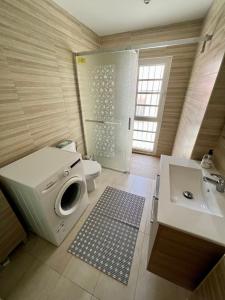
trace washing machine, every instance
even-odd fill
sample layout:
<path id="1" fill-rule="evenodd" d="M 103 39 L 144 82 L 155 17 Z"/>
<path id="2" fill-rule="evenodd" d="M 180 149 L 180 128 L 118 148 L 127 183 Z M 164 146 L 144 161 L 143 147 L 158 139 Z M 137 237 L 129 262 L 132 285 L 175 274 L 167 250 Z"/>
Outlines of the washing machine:
<path id="1" fill-rule="evenodd" d="M 88 205 L 88 198 L 85 177 L 82 162 L 81 155 L 77 153 L 62 151 L 59 149 L 51 147 L 47 147 L 35 152 L 0 169 L 0 180 L 8 192 L 18 208 L 27 224 L 33 232 L 55 245 L 59 246 L 66 236 L 78 220 Z"/>

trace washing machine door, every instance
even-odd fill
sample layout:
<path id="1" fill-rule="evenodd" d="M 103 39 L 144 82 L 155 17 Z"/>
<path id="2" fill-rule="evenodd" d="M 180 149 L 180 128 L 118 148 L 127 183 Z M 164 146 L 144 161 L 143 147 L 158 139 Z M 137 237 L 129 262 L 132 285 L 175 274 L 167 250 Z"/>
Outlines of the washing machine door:
<path id="1" fill-rule="evenodd" d="M 67 216 L 73 213 L 77 209 L 82 198 L 85 192 L 86 186 L 85 188 L 85 183 L 81 177 L 76 176 L 69 179 L 62 187 L 57 197 L 55 204 L 55 211 L 58 216 Z"/>

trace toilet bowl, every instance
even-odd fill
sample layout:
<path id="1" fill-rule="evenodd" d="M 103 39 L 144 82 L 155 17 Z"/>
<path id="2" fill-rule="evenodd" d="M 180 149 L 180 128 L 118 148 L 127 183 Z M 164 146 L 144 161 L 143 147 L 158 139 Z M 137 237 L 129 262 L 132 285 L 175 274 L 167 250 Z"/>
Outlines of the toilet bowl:
<path id="1" fill-rule="evenodd" d="M 101 166 L 97 161 L 89 160 L 82 160 L 83 164 L 84 170 L 87 186 L 87 191 L 90 192 L 94 191 L 96 187 L 95 179 L 101 174 Z M 76 152 L 76 146 L 75 142 L 70 140 L 66 140 L 58 144 L 56 147 L 61 149 L 64 150 L 72 152 Z"/>

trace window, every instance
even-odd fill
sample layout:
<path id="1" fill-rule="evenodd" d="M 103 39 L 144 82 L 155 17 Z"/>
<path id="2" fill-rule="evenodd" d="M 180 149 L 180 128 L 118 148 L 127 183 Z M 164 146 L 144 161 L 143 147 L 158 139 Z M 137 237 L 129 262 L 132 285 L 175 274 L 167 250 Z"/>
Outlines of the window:
<path id="1" fill-rule="evenodd" d="M 137 87 L 137 92 L 135 114 L 134 120 L 133 137 L 133 150 L 138 152 L 155 153 L 157 145 L 161 124 L 164 105 L 165 95 L 168 79 L 169 71 L 171 63 L 171 57 L 165 57 L 167 58 L 148 59 L 144 59 L 139 62 L 139 67 Z"/>

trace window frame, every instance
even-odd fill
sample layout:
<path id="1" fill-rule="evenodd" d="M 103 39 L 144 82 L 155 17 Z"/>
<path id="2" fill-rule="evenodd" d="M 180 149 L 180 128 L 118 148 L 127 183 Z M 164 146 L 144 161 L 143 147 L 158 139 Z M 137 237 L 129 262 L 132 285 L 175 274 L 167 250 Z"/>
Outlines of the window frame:
<path id="1" fill-rule="evenodd" d="M 147 58 L 140 58 L 139 61 L 138 67 L 137 88 L 136 93 L 135 110 L 134 121 L 140 121 L 157 122 L 157 126 L 154 144 L 153 151 L 147 151 L 139 149 L 133 148 L 133 152 L 140 153 L 155 155 L 156 155 L 158 144 L 160 133 L 162 123 L 163 115 L 165 104 L 166 96 L 168 85 L 172 60 L 172 56 L 163 56 L 165 57 Z M 142 94 L 138 92 L 138 87 L 139 81 L 143 81 L 143 79 L 139 80 L 139 72 L 140 66 L 161 65 L 165 65 L 164 72 L 162 80 L 162 84 L 160 93 L 158 109 L 158 113 L 157 117 L 150 117 L 136 116 L 136 110 L 137 106 L 139 106 L 137 103 L 138 94 Z M 143 94 L 154 94 L 154 92 L 147 92 L 143 92 Z M 155 94 L 159 94 L 158 92 Z M 134 128 L 133 131 L 135 131 Z M 150 81 L 152 80 L 151 78 Z"/>

